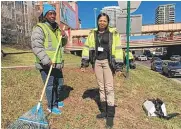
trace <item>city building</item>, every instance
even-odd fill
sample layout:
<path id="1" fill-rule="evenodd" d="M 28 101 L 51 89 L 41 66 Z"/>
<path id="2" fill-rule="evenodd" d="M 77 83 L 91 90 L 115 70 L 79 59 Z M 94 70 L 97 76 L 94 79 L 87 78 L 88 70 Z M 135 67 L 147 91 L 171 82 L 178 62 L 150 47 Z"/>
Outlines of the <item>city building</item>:
<path id="1" fill-rule="evenodd" d="M 167 5 L 162 5 L 158 6 L 158 7 L 155 12 L 155 24 L 161 24 L 174 23 L 175 21 L 175 4 L 165 4 Z"/>
<path id="2" fill-rule="evenodd" d="M 33 26 L 37 23 L 42 13 L 43 9 L 43 4 L 48 3 L 46 4 L 51 4 L 55 6 L 57 14 L 56 20 L 62 29 L 64 25 L 65 26 L 65 30 L 68 30 L 68 36 L 70 33 L 71 29 L 79 29 L 81 25 L 80 21 L 78 17 L 78 6 L 76 1 L 35 1 L 37 2 L 29 1 L 2 1 L 1 4 L 1 26 L 2 24 L 1 30 L 2 34 L 1 35 L 1 40 L 2 42 L 13 43 L 26 43 L 30 42 L 30 39 Z M 28 39 L 28 42 L 24 40 Z M 75 39 L 78 43 L 77 39 Z"/>
<path id="3" fill-rule="evenodd" d="M 165 5 L 159 5 L 156 10 L 155 13 L 155 24 L 163 24 L 174 23 L 175 21 L 175 4 L 167 4 Z M 161 32 L 155 35 L 155 39 L 158 40 L 169 37 L 173 34 L 171 33 Z"/>
<path id="4" fill-rule="evenodd" d="M 33 19 L 35 9 L 35 5 L 34 2 L 30 1 L 2 1 L 1 4 L 1 40 L 2 42 L 13 43 L 21 43 L 25 42 L 25 38 L 30 36 L 32 27 L 34 22 L 36 22 L 36 19 Z"/>
<path id="5" fill-rule="evenodd" d="M 114 27 L 116 27 L 116 21 L 117 17 L 121 15 L 123 12 L 120 8 L 119 6 L 109 6 L 102 8 L 101 12 L 104 13 L 105 13 L 109 16 L 110 20 L 109 26 Z"/>
<path id="6" fill-rule="evenodd" d="M 35 2 L 31 1 L 23 1 L 24 11 L 23 10 L 24 14 L 24 20 L 25 32 L 25 36 L 27 36 L 31 35 L 32 29 L 32 27 L 36 24 L 37 20 L 37 16 L 35 6 Z"/>

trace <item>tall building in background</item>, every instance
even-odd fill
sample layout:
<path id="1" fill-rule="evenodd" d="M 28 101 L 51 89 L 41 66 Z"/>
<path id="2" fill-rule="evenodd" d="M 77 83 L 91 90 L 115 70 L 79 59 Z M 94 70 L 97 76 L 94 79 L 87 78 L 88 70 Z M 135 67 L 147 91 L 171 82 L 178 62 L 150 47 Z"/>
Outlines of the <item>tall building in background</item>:
<path id="1" fill-rule="evenodd" d="M 157 10 L 156 8 L 155 17 L 155 24 L 161 24 L 174 23 L 175 21 L 175 4 L 165 4 L 167 5 L 162 5 L 158 6 Z"/>
<path id="2" fill-rule="evenodd" d="M 23 10 L 24 14 L 24 20 L 25 32 L 25 36 L 30 36 L 32 31 L 32 27 L 36 24 L 37 21 L 35 20 L 37 19 L 35 7 L 35 2 L 33 1 L 24 1 L 23 4 L 24 8 L 23 6 L 24 12 Z"/>
<path id="3" fill-rule="evenodd" d="M 165 4 L 167 5 L 162 5 L 158 6 L 155 12 L 155 24 L 163 24 L 174 23 L 175 21 L 175 4 Z M 161 40 L 166 38 L 171 37 L 172 33 L 170 32 L 160 32 L 155 35 L 155 40 Z M 163 48 L 159 48 L 162 52 L 163 55 L 164 48 L 162 47 Z"/>
<path id="4" fill-rule="evenodd" d="M 1 40 L 2 42 L 13 43 L 23 43 L 25 42 L 25 38 L 30 36 L 31 34 L 32 27 L 34 22 L 36 22 L 36 18 L 34 18 L 34 14 L 36 14 L 35 9 L 35 5 L 33 1 L 2 1 L 1 4 Z"/>
<path id="5" fill-rule="evenodd" d="M 122 11 L 119 6 L 109 6 L 102 8 L 101 12 L 104 13 L 105 13 L 109 16 L 110 20 L 109 26 L 114 27 L 116 27 L 116 18 L 121 15 Z"/>
<path id="6" fill-rule="evenodd" d="M 158 6 L 155 12 L 155 24 L 163 24 L 174 23 L 175 21 L 175 4 L 165 4 L 167 5 L 162 5 Z M 170 36 L 170 32 L 161 32 L 155 35 L 155 39 L 158 39 L 168 37 Z"/>

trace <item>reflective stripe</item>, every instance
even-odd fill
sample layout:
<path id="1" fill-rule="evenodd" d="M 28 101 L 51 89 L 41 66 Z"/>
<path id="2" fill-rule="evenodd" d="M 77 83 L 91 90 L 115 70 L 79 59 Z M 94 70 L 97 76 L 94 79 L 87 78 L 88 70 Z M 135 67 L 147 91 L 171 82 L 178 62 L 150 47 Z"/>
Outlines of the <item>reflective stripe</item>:
<path id="1" fill-rule="evenodd" d="M 37 25 L 41 27 L 45 35 L 44 44 L 44 48 L 46 53 L 51 60 L 56 63 L 61 63 L 63 59 L 63 51 L 61 47 L 61 43 L 60 44 L 60 46 L 58 46 L 58 43 L 62 41 L 61 40 L 60 31 L 59 27 L 58 29 L 57 27 L 56 32 L 52 31 L 51 27 L 48 25 L 45 24 L 47 23 L 38 23 Z M 37 56 L 36 57 L 36 63 L 41 63 L 41 62 Z M 58 47 L 56 59 L 54 56 L 57 48 Z M 59 42 L 58 40 L 59 40 L 60 40 Z"/>
<path id="2" fill-rule="evenodd" d="M 93 47 L 89 48 L 89 50 L 96 50 L 94 49 L 96 48 Z"/>
<path id="3" fill-rule="evenodd" d="M 123 60 L 119 59 L 115 59 L 116 62 L 123 62 Z"/>
<path id="4" fill-rule="evenodd" d="M 83 59 L 89 59 L 89 56 L 82 56 Z"/>
<path id="5" fill-rule="evenodd" d="M 84 48 L 91 50 L 95 50 L 95 48 L 93 47 L 90 48 L 89 46 L 84 46 Z"/>
<path id="6" fill-rule="evenodd" d="M 122 49 L 122 47 L 120 46 L 116 46 L 115 50 L 116 49 L 117 50 L 118 49 Z"/>
<path id="7" fill-rule="evenodd" d="M 56 48 L 47 48 L 44 50 L 51 51 L 56 51 Z"/>

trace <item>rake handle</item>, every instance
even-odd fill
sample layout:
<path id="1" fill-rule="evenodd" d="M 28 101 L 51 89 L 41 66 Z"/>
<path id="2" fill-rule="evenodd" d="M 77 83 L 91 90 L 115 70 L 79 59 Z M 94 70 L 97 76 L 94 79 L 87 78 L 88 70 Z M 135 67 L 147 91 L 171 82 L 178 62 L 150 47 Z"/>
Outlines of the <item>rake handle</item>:
<path id="1" fill-rule="evenodd" d="M 54 64 L 51 64 L 48 75 L 46 79 L 46 81 L 44 85 L 44 88 L 43 88 L 41 96 L 39 101 L 41 104 L 45 91 L 46 87 L 48 83 L 51 72 L 53 68 L 53 65 Z M 58 46 L 57 46 L 55 54 L 54 53 L 53 63 L 55 62 L 56 57 L 59 47 L 61 47 L 60 44 L 61 46 L 61 42 L 62 36 L 60 36 L 60 40 Z"/>
<path id="2" fill-rule="evenodd" d="M 45 91 L 46 87 L 48 83 L 49 79 L 53 66 L 53 64 L 51 64 L 47 78 L 45 84 L 41 95 L 40 102 L 42 101 Z"/>
<path id="3" fill-rule="evenodd" d="M 41 96 L 37 107 L 37 112 L 39 110 L 40 106 L 41 103 L 46 89 L 47 85 L 51 72 L 53 68 L 53 63 L 55 63 L 56 56 L 58 51 L 60 47 L 62 47 L 61 41 L 62 37 L 62 35 L 60 35 L 60 39 L 58 45 L 56 49 L 56 51 L 54 55 L 53 61 L 50 67 L 48 75 L 46 79 L 46 81 L 44 85 L 44 88 L 43 88 Z M 65 30 L 65 26 L 64 25 L 63 30 Z"/>

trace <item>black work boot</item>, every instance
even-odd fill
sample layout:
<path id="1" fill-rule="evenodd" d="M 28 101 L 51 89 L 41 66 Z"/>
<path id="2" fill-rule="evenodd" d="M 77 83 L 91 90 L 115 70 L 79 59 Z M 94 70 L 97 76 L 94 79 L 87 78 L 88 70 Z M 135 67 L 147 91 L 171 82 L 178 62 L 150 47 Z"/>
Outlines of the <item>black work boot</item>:
<path id="1" fill-rule="evenodd" d="M 107 102 L 101 102 L 101 106 L 100 104 L 101 108 L 100 106 L 101 113 L 96 116 L 96 118 L 101 119 L 102 118 L 106 118 L 107 114 Z"/>
<path id="2" fill-rule="evenodd" d="M 114 123 L 113 122 L 114 117 L 115 113 L 115 106 L 107 106 L 107 113 L 106 126 L 107 129 L 111 129 L 112 128 Z"/>

